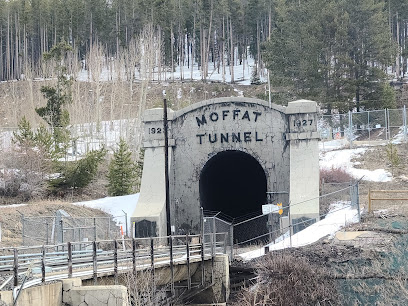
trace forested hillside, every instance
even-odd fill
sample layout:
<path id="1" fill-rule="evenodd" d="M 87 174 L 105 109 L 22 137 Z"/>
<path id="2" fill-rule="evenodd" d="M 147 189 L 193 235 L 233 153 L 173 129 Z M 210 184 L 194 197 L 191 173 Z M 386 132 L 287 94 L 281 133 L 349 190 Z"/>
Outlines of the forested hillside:
<path id="1" fill-rule="evenodd" d="M 245 59 L 249 57 L 255 60 L 252 67 L 253 83 L 259 83 L 259 75 L 266 77 L 268 67 L 272 85 L 290 86 L 297 95 L 328 102 L 328 107 L 349 109 L 351 100 L 357 108 L 395 107 L 395 99 L 393 91 L 385 80 L 389 79 L 392 72 L 396 78 L 403 78 L 407 71 L 407 53 L 406 44 L 408 12 L 408 0 L 395 1 L 365 0 L 149 0 L 0 0 L 0 80 L 26 79 L 52 76 L 54 71 L 51 64 L 44 61 L 43 55 L 63 39 L 74 48 L 65 59 L 69 73 L 75 76 L 81 68 L 89 71 L 103 58 L 103 66 L 115 70 L 127 80 L 141 79 L 161 81 L 165 79 L 174 79 L 174 71 L 182 65 L 179 78 L 186 80 L 193 79 L 193 69 L 200 69 L 202 81 L 209 77 L 209 67 L 222 75 L 222 81 L 235 82 L 234 65 L 245 65 Z M 95 68 L 88 74 L 89 80 L 100 77 L 101 71 Z"/>

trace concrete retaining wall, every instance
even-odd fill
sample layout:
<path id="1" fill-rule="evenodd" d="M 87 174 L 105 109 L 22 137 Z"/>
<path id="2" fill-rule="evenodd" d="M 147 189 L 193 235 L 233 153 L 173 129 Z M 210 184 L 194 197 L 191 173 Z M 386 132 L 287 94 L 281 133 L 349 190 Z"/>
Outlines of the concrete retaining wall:
<path id="1" fill-rule="evenodd" d="M 56 283 L 40 286 L 24 289 L 21 293 L 18 299 L 17 306 L 26 306 L 30 305 L 41 306 L 58 306 L 62 305 L 62 285 L 61 281 Z M 0 301 L 9 306 L 13 305 L 13 300 L 12 291 L 0 291 Z"/>

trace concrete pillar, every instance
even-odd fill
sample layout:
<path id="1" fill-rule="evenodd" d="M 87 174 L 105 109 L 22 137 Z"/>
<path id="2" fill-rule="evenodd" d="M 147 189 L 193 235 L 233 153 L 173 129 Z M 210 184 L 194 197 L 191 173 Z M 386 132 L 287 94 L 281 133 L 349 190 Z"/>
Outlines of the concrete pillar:
<path id="1" fill-rule="evenodd" d="M 137 206 L 131 218 L 131 223 L 135 222 L 136 233 L 136 237 L 153 236 L 167 236 L 166 225 L 165 189 L 164 162 L 165 164 L 164 154 L 163 110 L 163 109 L 151 109 L 146 111 L 144 117 L 144 139 L 143 146 L 145 149 L 144 164 L 141 183 L 140 194 Z M 169 130 L 169 147 L 173 147 L 176 143 L 172 138 Z M 174 112 L 168 109 L 168 121 L 172 120 Z M 171 170 L 172 150 L 169 148 L 169 167 Z M 142 228 L 145 234 L 142 233 Z"/>
<path id="2" fill-rule="evenodd" d="M 319 218 L 319 152 L 318 145 L 319 135 L 317 131 L 317 105 L 315 101 L 301 100 L 289 102 L 286 112 L 288 121 L 289 131 L 286 135 L 286 140 L 290 141 L 290 190 L 289 194 L 291 223 L 295 226 L 295 232 L 308 225 L 304 223 L 296 229 L 296 223 L 309 219 Z"/>

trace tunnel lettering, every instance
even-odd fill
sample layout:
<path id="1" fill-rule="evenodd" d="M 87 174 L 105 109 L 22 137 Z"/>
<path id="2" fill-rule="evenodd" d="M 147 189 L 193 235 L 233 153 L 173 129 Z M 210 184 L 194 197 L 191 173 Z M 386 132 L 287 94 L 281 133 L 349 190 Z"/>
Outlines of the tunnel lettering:
<path id="1" fill-rule="evenodd" d="M 216 133 L 212 133 L 196 134 L 197 139 L 199 144 L 201 145 L 206 142 L 213 144 L 218 142 L 223 143 L 238 143 L 243 142 L 248 143 L 253 141 L 258 142 L 262 142 L 263 140 L 257 131 L 253 132 L 248 132 Z"/>
<path id="2" fill-rule="evenodd" d="M 254 112 L 246 111 L 242 113 L 240 109 L 235 109 L 231 111 L 229 110 L 223 110 L 220 114 L 217 112 L 211 112 L 206 118 L 206 115 L 202 114 L 200 118 L 200 116 L 195 116 L 198 127 L 200 127 L 207 124 L 208 123 L 207 118 L 212 122 L 214 122 L 221 121 L 221 117 L 223 121 L 224 121 L 230 118 L 233 120 L 246 120 L 250 122 L 252 121 L 257 122 L 258 118 L 263 114 L 260 112 L 252 111 Z"/>

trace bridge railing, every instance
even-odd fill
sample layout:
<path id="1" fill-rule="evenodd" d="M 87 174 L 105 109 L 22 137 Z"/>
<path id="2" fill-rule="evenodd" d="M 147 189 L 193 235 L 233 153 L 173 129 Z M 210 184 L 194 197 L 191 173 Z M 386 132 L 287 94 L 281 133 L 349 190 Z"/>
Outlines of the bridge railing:
<path id="1" fill-rule="evenodd" d="M 113 275 L 116 281 L 121 272 L 135 272 L 146 270 L 151 271 L 154 280 L 154 270 L 158 267 L 169 266 L 171 270 L 171 287 L 174 292 L 174 272 L 173 265 L 178 264 L 186 264 L 188 268 L 188 276 L 187 287 L 191 288 L 191 281 L 190 262 L 200 262 L 203 270 L 205 260 L 213 259 L 216 254 L 226 254 L 226 233 L 212 233 L 214 234 L 158 237 L 95 241 L 77 242 L 70 242 L 62 244 L 0 249 L 0 273 L 7 275 L 6 281 L 0 284 L 0 290 L 4 288 L 14 288 L 17 297 L 20 290 L 31 286 L 49 281 L 74 277 L 85 277 L 93 280 L 96 284 L 99 276 Z"/>

